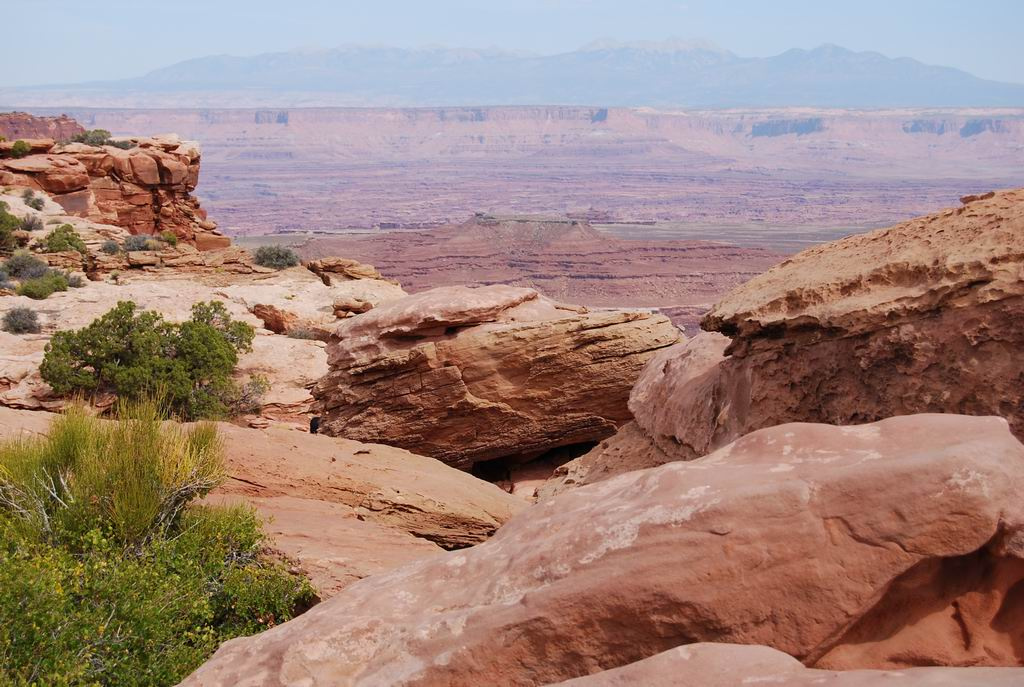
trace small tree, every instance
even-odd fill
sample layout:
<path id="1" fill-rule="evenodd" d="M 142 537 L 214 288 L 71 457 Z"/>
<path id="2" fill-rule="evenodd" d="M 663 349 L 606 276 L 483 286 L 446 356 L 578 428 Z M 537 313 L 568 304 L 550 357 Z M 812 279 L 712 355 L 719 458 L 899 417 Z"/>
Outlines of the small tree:
<path id="1" fill-rule="evenodd" d="M 12 157 L 17 158 L 22 158 L 28 155 L 31 151 L 31 146 L 26 141 L 18 139 L 13 143 L 10 152 Z"/>
<path id="2" fill-rule="evenodd" d="M 40 243 L 43 250 L 48 253 L 64 252 L 73 250 L 85 255 L 87 252 L 87 247 L 83 240 L 70 224 L 62 224 L 51 231 Z"/>
<path id="3" fill-rule="evenodd" d="M 224 416 L 239 392 L 231 378 L 239 353 L 250 349 L 255 332 L 250 325 L 233 321 L 221 302 L 195 304 L 191 320 L 178 324 L 166 322 L 158 313 L 138 310 L 133 302 L 123 301 L 82 330 L 57 332 L 47 346 L 40 372 L 44 380 L 59 394 L 110 392 L 129 399 L 158 393 L 165 396 L 172 410 L 187 419 Z"/>
<path id="4" fill-rule="evenodd" d="M 255 253 L 255 260 L 256 264 L 261 266 L 279 270 L 289 267 L 295 266 L 299 264 L 299 258 L 296 252 L 289 248 L 278 245 L 269 245 L 265 246 L 260 246 Z"/>

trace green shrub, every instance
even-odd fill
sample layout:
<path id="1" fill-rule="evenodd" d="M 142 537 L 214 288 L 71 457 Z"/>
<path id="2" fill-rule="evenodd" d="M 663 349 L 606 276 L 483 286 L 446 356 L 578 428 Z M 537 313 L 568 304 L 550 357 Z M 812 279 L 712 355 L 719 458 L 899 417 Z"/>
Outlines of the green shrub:
<path id="1" fill-rule="evenodd" d="M 6 272 L 12 277 L 19 279 L 29 279 L 44 276 L 49 270 L 47 263 L 34 256 L 29 252 L 25 250 L 21 250 L 14 253 L 3 265 Z"/>
<path id="2" fill-rule="evenodd" d="M 123 244 L 123 249 L 127 252 L 131 252 L 149 250 L 154 250 L 154 242 L 152 237 L 144 235 L 133 235 L 126 238 Z M 156 247 L 158 250 L 159 246 L 157 243 Z"/>
<path id="3" fill-rule="evenodd" d="M 5 313 L 0 323 L 0 328 L 9 333 L 15 334 L 34 333 L 39 333 L 41 329 L 37 313 L 32 309 L 25 307 L 15 307 Z"/>
<path id="4" fill-rule="evenodd" d="M 308 583 L 265 556 L 266 541 L 255 513 L 247 508 L 214 508 L 189 505 L 216 485 L 223 475 L 220 441 L 214 426 L 206 424 L 189 429 L 173 423 L 163 423 L 153 403 L 121 409 L 116 422 L 103 422 L 75 409 L 54 422 L 48 436 L 0 443 L 0 684 L 37 685 L 175 685 L 205 660 L 223 640 L 258 632 L 294 616 L 315 600 Z"/>
<path id="5" fill-rule="evenodd" d="M 160 238 L 162 241 L 172 246 L 177 246 L 179 240 L 176 234 L 169 230 L 168 230 L 161 233 Z"/>
<path id="6" fill-rule="evenodd" d="M 20 227 L 23 231 L 27 231 L 31 232 L 36 231 L 40 231 L 44 229 L 44 225 L 42 219 L 35 215 L 27 215 L 20 221 Z"/>
<path id="7" fill-rule="evenodd" d="M 22 281 L 17 290 L 17 294 L 37 300 L 44 300 L 55 292 L 65 291 L 69 288 L 68 277 L 63 273 L 56 270 L 49 270 L 44 275 Z"/>
<path id="8" fill-rule="evenodd" d="M 92 130 L 88 130 L 84 132 L 76 134 L 71 138 L 71 142 L 83 143 L 88 145 L 99 146 L 105 145 L 109 143 L 111 134 L 108 130 L 102 129 L 96 129 Z"/>
<path id="9" fill-rule="evenodd" d="M 115 240 L 108 239 L 103 242 L 100 249 L 104 254 L 114 255 L 120 252 L 121 248 L 119 244 Z"/>
<path id="10" fill-rule="evenodd" d="M 0 251 L 6 251 L 11 250 L 15 247 L 17 243 L 13 232 L 21 227 L 21 220 L 8 211 L 8 205 L 4 202 L 0 200 Z"/>
<path id="11" fill-rule="evenodd" d="M 10 153 L 13 158 L 23 158 L 31 152 L 31 146 L 26 141 L 18 139 L 13 144 Z"/>
<path id="12" fill-rule="evenodd" d="M 52 253 L 70 251 L 77 251 L 83 255 L 87 253 L 86 245 L 83 240 L 70 224 L 63 224 L 53 229 L 45 238 L 40 241 L 40 246 L 46 253 Z"/>
<path id="13" fill-rule="evenodd" d="M 295 251 L 287 247 L 276 245 L 269 245 L 265 246 L 260 246 L 255 253 L 255 264 L 265 267 L 276 269 L 283 269 L 289 267 L 295 266 L 299 264 L 299 257 Z"/>
<path id="14" fill-rule="evenodd" d="M 186 419 L 222 417 L 230 414 L 232 402 L 240 393 L 231 376 L 238 359 L 238 353 L 250 350 L 255 332 L 250 325 L 232 320 L 221 302 L 200 303 L 193 306 L 191 320 L 178 324 L 166 322 L 157 312 L 137 311 L 134 302 L 122 301 L 114 308 L 81 330 L 56 332 L 47 345 L 39 373 L 57 394 L 113 392 L 122 398 L 131 399 L 159 392 L 165 396 L 172 411 Z"/>

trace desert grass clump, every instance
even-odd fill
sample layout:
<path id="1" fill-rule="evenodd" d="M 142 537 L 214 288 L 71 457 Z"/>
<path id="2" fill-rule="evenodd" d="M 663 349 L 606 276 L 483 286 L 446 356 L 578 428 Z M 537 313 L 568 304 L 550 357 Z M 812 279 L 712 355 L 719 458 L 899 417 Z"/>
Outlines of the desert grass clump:
<path id="1" fill-rule="evenodd" d="M 2 319 L 0 319 L 0 329 L 6 332 L 13 334 L 40 333 L 41 329 L 37 313 L 30 308 L 24 307 L 15 307 L 5 313 Z"/>
<path id="2" fill-rule="evenodd" d="M 20 227 L 23 231 L 27 231 L 31 232 L 36 231 L 40 231 L 44 229 L 44 225 L 42 219 L 35 215 L 28 215 L 21 219 Z"/>
<path id="3" fill-rule="evenodd" d="M 61 271 L 49 269 L 41 276 L 23 280 L 16 290 L 17 294 L 36 300 L 44 300 L 54 293 L 68 290 L 69 286 L 68 276 Z"/>
<path id="4" fill-rule="evenodd" d="M 44 276 L 50 268 L 47 263 L 36 257 L 26 250 L 19 250 L 4 262 L 3 266 L 8 275 L 16 279 L 30 279 Z"/>
<path id="5" fill-rule="evenodd" d="M 176 234 L 169 230 L 167 230 L 160 233 L 160 240 L 169 245 L 173 247 L 178 245 L 179 240 Z"/>
<path id="6" fill-rule="evenodd" d="M 224 475 L 221 440 L 214 424 L 187 426 L 163 421 L 160 405 L 149 400 L 119 406 L 113 421 L 99 420 L 76 406 L 53 422 L 46 437 L 25 437 L 0 443 L 0 621 L 0 684 L 176 684 L 203 662 L 223 640 L 257 632 L 289 619 L 316 600 L 310 585 L 268 556 L 259 518 L 250 508 L 197 506 L 194 502 L 219 484 Z"/>
<path id="7" fill-rule="evenodd" d="M 289 248 L 278 245 L 261 246 L 255 251 L 254 258 L 257 265 L 278 270 L 299 265 L 299 258 L 296 252 Z"/>
<path id="8" fill-rule="evenodd" d="M 117 255 L 121 250 L 121 248 L 117 241 L 111 239 L 107 239 L 101 244 L 100 251 L 109 255 Z"/>
<path id="9" fill-rule="evenodd" d="M 22 194 L 22 198 L 26 205 L 34 210 L 41 211 L 45 206 L 45 199 L 41 196 L 36 196 L 32 189 L 25 189 Z"/>
<path id="10" fill-rule="evenodd" d="M 123 244 L 123 248 L 125 252 L 131 252 L 157 250 L 161 248 L 160 242 L 150 236 L 144 235 L 133 235 L 126 238 Z"/>

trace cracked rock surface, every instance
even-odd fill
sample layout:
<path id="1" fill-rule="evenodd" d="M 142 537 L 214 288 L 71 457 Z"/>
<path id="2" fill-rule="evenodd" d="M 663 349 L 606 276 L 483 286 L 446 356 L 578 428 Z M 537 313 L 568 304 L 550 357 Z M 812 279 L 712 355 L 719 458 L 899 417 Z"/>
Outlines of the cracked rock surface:
<path id="1" fill-rule="evenodd" d="M 184 685 L 480 685 L 542 685 L 626 665 L 681 645 L 705 642 L 766 645 L 793 656 L 809 667 L 833 670 L 927 666 L 1021 665 L 1024 505 L 1024 449 L 1001 418 L 916 414 L 856 427 L 793 423 L 755 432 L 703 458 L 629 473 L 561 494 L 515 516 L 489 540 L 468 550 L 439 554 L 360 581 L 300 617 L 254 637 L 231 640 Z"/>

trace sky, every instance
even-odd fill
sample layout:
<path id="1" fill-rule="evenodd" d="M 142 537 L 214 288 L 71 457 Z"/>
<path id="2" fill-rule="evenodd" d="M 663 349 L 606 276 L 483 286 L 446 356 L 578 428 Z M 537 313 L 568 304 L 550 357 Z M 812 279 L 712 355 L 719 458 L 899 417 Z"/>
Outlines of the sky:
<path id="1" fill-rule="evenodd" d="M 623 40 L 705 39 L 745 57 L 770 56 L 791 48 L 812 48 L 830 42 L 855 50 L 874 50 L 891 57 L 911 57 L 930 64 L 956 67 L 985 78 L 1024 84 L 1024 0 L 698 0 L 173 0 L 20 0 L 3 9 L 5 35 L 0 44 L 0 59 L 6 67 L 0 78 L 0 87 L 135 77 L 182 60 L 216 54 L 248 55 L 305 48 L 327 48 L 351 43 L 401 46 L 497 47 L 546 54 L 569 51 L 602 37 Z"/>

